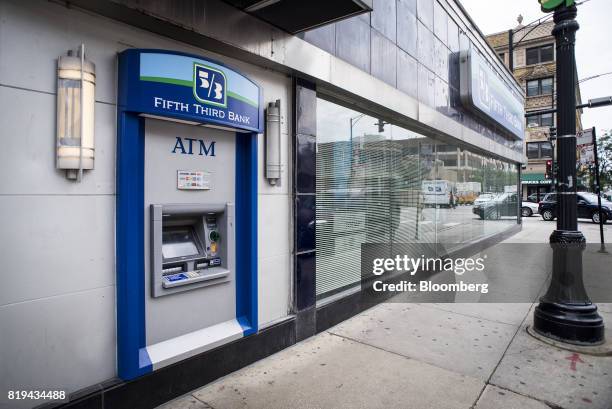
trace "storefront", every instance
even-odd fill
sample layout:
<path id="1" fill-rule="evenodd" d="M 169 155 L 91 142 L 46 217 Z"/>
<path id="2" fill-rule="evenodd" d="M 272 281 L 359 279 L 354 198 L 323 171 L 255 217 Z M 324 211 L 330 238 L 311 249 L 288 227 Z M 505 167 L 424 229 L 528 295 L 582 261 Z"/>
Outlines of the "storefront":
<path id="1" fill-rule="evenodd" d="M 543 198 L 545 194 L 551 192 L 554 188 L 552 179 L 547 179 L 543 173 L 523 173 L 521 176 L 522 194 L 524 199 L 534 199 L 535 202 L 539 202 Z"/>
<path id="2" fill-rule="evenodd" d="M 55 2 L 10 0 L 0 3 L 0 82 L 1 120 L 8 136 L 0 153 L 2 197 L 0 217 L 7 256 L 4 268 L 15 276 L 0 294 L 2 389 L 49 389 L 65 391 L 69 403 L 81 407 L 126 408 L 153 407 L 324 330 L 366 308 L 359 298 L 360 245 L 364 243 L 434 243 L 440 252 L 506 237 L 520 228 L 517 204 L 510 199 L 520 184 L 524 93 L 456 1 L 391 2 L 389 7 L 355 9 L 349 0 L 342 15 L 325 15 L 325 21 L 301 21 L 284 0 L 276 7 L 287 7 L 286 15 L 239 9 L 241 2 L 196 2 L 182 9 L 171 2 L 73 1 L 70 7 Z M 472 203 L 484 193 L 508 196 L 507 212 L 478 217 Z M 22 401 L 10 407 L 33 407 L 32 402 Z"/>

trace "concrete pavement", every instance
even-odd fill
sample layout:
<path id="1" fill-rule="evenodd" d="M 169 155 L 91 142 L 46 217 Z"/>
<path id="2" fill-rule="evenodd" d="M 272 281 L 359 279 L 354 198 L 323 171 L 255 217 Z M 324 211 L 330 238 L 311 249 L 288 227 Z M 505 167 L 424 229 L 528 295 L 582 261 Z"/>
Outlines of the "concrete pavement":
<path id="1" fill-rule="evenodd" d="M 436 304 L 384 303 L 370 309 L 326 331 L 162 406 L 163 409 L 244 408 L 386 408 L 545 409 L 612 408 L 612 356 L 594 356 L 574 353 L 547 345 L 531 337 L 525 330 L 531 322 L 534 303 L 510 304 Z M 545 243 L 555 224 L 534 217 L 525 220 L 523 231 L 507 241 Z M 591 244 L 599 234 L 596 225 L 581 223 L 580 227 Z M 612 327 L 612 304 L 599 304 L 600 310 L 607 324 Z"/>

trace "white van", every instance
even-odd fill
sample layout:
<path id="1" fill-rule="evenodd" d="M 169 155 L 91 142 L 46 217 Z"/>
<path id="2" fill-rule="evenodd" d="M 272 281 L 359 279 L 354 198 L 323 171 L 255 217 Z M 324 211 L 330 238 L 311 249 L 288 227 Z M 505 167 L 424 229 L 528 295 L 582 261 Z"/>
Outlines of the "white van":
<path id="1" fill-rule="evenodd" d="M 431 206 L 441 206 L 450 207 L 451 203 L 451 195 L 452 183 L 446 180 L 425 180 L 422 182 L 423 204 Z"/>

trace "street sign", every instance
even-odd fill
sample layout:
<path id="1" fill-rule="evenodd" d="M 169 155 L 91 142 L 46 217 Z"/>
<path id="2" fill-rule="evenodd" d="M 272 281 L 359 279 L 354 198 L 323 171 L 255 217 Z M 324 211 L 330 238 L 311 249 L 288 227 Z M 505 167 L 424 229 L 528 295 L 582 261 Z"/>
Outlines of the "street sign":
<path id="1" fill-rule="evenodd" d="M 578 147 L 579 155 L 579 165 L 587 165 L 594 162 L 594 145 L 592 144 L 584 144 L 586 145 L 581 145 Z"/>
<path id="2" fill-rule="evenodd" d="M 576 136 L 577 159 L 580 166 L 584 165 L 588 165 L 594 162 L 594 154 L 593 135 L 592 128 L 583 130 L 577 133 Z"/>
<path id="3" fill-rule="evenodd" d="M 582 131 L 579 131 L 576 135 L 576 145 L 584 145 L 591 144 L 593 143 L 592 128 L 589 128 Z"/>
<path id="4" fill-rule="evenodd" d="M 560 6 L 561 6 L 564 2 L 566 7 L 568 7 L 572 6 L 575 2 L 574 0 L 539 0 L 540 6 L 541 4 L 542 11 L 547 12 L 553 11 L 556 8 Z"/>

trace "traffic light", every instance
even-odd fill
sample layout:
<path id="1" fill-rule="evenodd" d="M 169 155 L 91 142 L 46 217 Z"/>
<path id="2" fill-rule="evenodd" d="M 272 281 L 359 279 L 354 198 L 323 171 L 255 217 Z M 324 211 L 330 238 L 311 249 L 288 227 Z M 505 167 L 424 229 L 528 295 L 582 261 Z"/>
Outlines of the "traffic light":
<path id="1" fill-rule="evenodd" d="M 549 130 L 549 135 L 548 139 L 551 140 L 556 140 L 557 136 L 557 128 L 555 127 L 550 127 Z"/>
<path id="2" fill-rule="evenodd" d="M 553 177 L 552 160 L 548 160 L 546 161 L 546 165 L 545 178 L 548 179 L 552 179 Z"/>
<path id="3" fill-rule="evenodd" d="M 374 124 L 378 126 L 378 132 L 380 133 L 384 133 L 384 125 L 385 125 L 388 123 L 380 119 Z"/>

